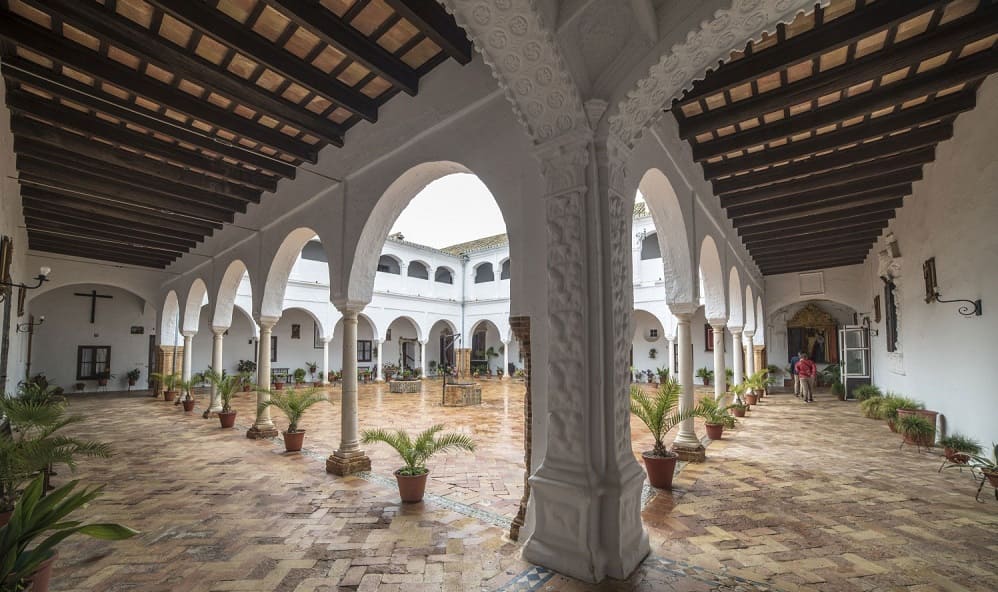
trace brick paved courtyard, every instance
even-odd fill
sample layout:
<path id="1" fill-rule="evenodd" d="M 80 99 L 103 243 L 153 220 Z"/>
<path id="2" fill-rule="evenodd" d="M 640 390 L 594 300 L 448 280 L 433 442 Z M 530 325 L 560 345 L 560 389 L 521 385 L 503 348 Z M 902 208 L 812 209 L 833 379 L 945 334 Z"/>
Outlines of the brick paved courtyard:
<path id="1" fill-rule="evenodd" d="M 279 441 L 248 441 L 243 434 L 252 419 L 253 402 L 244 394 L 237 402 L 239 430 L 222 431 L 211 421 L 140 393 L 73 396 L 72 409 L 92 417 L 76 430 L 114 443 L 118 455 L 113 462 L 86 461 L 77 474 L 87 482 L 107 484 L 106 494 L 87 511 L 91 520 L 118 520 L 143 531 L 134 541 L 112 544 L 76 538 L 62 545 L 54 590 L 319 590 L 795 590 L 998 590 L 998 501 L 974 502 L 971 477 L 954 471 L 937 474 L 938 456 L 897 449 L 899 439 L 881 423 L 861 418 L 855 405 L 824 398 L 807 407 L 786 395 L 775 395 L 751 412 L 740 428 L 708 446 L 708 463 L 684 466 L 674 492 L 653 494 L 642 515 L 651 535 L 653 556 L 629 580 L 590 587 L 530 566 L 517 558 L 519 547 L 503 538 L 505 524 L 515 512 L 522 485 L 522 383 L 485 383 L 482 408 L 440 408 L 438 383 L 428 383 L 420 395 L 391 395 L 383 385 L 363 385 L 360 394 L 360 425 L 416 429 L 438 422 L 470 432 L 479 444 L 477 453 L 442 456 L 431 462 L 432 478 L 424 504 L 400 506 L 390 474 L 399 462 L 385 446 L 371 447 L 372 472 L 361 477 L 337 478 L 323 472 L 324 459 L 339 443 L 338 387 L 329 392 L 335 405 L 321 405 L 305 416 L 306 454 L 285 454 Z M 643 429 L 634 423 L 635 451 L 651 447 Z"/>

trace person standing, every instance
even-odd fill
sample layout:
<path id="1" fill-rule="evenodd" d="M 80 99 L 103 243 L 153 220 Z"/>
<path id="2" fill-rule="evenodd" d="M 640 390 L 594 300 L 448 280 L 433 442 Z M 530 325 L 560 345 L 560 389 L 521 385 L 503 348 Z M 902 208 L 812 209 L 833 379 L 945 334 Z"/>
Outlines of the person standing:
<path id="1" fill-rule="evenodd" d="M 792 375 L 794 392 L 795 396 L 799 398 L 801 395 L 800 378 L 796 370 L 796 366 L 800 359 L 801 352 L 797 352 L 790 360 L 790 374 Z"/>
<path id="2" fill-rule="evenodd" d="M 800 380 L 801 392 L 805 403 L 813 403 L 813 393 L 817 369 L 813 361 L 811 361 L 806 353 L 800 353 L 800 358 L 795 367 Z"/>

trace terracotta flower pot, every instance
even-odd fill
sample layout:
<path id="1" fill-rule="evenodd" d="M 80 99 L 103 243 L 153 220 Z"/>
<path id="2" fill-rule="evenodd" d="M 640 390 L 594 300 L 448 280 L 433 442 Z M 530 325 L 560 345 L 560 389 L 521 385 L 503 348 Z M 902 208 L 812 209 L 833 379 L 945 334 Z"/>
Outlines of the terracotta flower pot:
<path id="1" fill-rule="evenodd" d="M 429 472 L 424 473 L 420 475 L 410 476 L 400 474 L 400 469 L 394 472 L 397 480 L 400 497 L 403 503 L 412 503 L 421 502 L 424 496 L 426 484 Z"/>
<path id="2" fill-rule="evenodd" d="M 195 402 L 194 398 L 189 400 L 183 400 L 182 402 L 183 408 L 185 412 L 190 412 L 194 410 Z"/>
<path id="3" fill-rule="evenodd" d="M 984 472 L 985 475 L 989 482 L 992 487 L 998 488 L 998 472 Z"/>
<path id="4" fill-rule="evenodd" d="M 274 382 L 272 385 L 275 391 L 276 390 L 283 390 L 286 383 L 282 382 Z"/>
<path id="5" fill-rule="evenodd" d="M 136 380 L 130 379 L 128 379 L 128 386 L 131 387 L 135 386 L 136 384 Z"/>
<path id="6" fill-rule="evenodd" d="M 889 428 L 890 428 L 891 432 L 896 433 L 898 432 L 896 424 L 894 420 L 888 419 L 887 422 Z"/>
<path id="7" fill-rule="evenodd" d="M 935 438 L 935 432 L 931 434 L 917 437 L 910 436 L 906 434 L 903 437 L 905 444 L 914 445 L 930 448 L 934 446 Z"/>
<path id="8" fill-rule="evenodd" d="M 31 592 L 48 592 L 52 574 L 52 568 L 54 563 L 58 557 L 58 551 L 47 560 L 41 563 L 34 573 L 27 579 L 29 585 L 27 590 Z"/>
<path id="9" fill-rule="evenodd" d="M 165 402 L 166 401 L 173 401 L 176 397 L 178 393 L 177 391 L 164 391 L 163 393 Z"/>
<path id="10" fill-rule="evenodd" d="M 298 430 L 294 432 L 287 431 L 283 432 L 285 447 L 287 452 L 296 452 L 301 451 L 305 434 L 305 430 Z"/>
<path id="11" fill-rule="evenodd" d="M 102 386 L 107 386 L 108 382 L 108 379 L 98 379 L 98 386 L 104 387 Z"/>
<path id="12" fill-rule="evenodd" d="M 966 453 L 957 451 L 948 447 L 944 447 L 944 457 L 950 462 L 956 464 L 967 464 L 970 458 L 970 456 Z"/>
<path id="13" fill-rule="evenodd" d="M 234 427 L 236 415 L 236 411 L 230 411 L 228 412 L 219 412 L 218 416 L 220 423 L 221 428 L 230 428 Z"/>
<path id="14" fill-rule="evenodd" d="M 708 437 L 712 440 L 718 440 L 722 438 L 724 428 L 724 424 L 714 424 L 706 423 L 705 426 L 706 433 Z"/>
<path id="15" fill-rule="evenodd" d="M 661 489 L 671 489 L 672 484 L 678 457 L 674 453 L 667 457 L 656 456 L 651 452 L 643 452 L 642 455 L 648 477 L 649 483 L 654 487 Z"/>
<path id="16" fill-rule="evenodd" d="M 746 393 L 745 396 L 746 400 L 746 404 L 750 406 L 758 403 L 759 396 L 754 393 Z"/>
<path id="17" fill-rule="evenodd" d="M 242 388 L 243 393 L 244 392 L 248 392 L 251 390 L 252 386 L 251 384 L 244 384 Z"/>
<path id="18" fill-rule="evenodd" d="M 732 414 L 736 417 L 740 418 L 744 418 L 746 415 L 746 411 L 748 411 L 744 408 L 740 408 L 736 407 L 732 409 Z"/>

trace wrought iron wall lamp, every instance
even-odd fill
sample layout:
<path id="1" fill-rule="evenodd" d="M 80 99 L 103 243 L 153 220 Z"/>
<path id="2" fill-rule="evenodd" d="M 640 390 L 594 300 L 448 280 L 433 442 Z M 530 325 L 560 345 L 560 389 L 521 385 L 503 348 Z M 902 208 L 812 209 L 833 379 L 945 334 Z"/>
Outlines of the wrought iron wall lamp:
<path id="1" fill-rule="evenodd" d="M 945 303 L 965 303 L 958 308 L 958 313 L 965 317 L 982 316 L 982 299 L 973 300 L 961 299 L 943 300 L 939 291 L 936 276 L 935 259 L 933 257 L 926 260 L 923 264 L 923 273 L 926 293 L 925 300 L 928 303 L 934 302 Z"/>

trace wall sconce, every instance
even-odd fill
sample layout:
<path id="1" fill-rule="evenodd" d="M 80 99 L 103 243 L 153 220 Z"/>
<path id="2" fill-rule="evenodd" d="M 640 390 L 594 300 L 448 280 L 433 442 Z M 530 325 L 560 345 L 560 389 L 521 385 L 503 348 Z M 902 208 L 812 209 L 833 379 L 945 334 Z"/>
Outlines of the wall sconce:
<path id="1" fill-rule="evenodd" d="M 46 266 L 42 266 L 39 271 L 40 271 L 39 275 L 32 279 L 37 281 L 37 285 L 30 286 L 22 283 L 6 282 L 0 281 L 0 285 L 9 286 L 29 290 L 39 288 L 46 281 L 48 281 L 48 277 L 52 269 Z M 0 301 L 2 301 L 5 296 L 4 292 L 0 290 Z"/>
<path id="2" fill-rule="evenodd" d="M 958 313 L 965 317 L 978 316 L 982 316 L 982 299 L 973 300 L 962 299 L 943 300 L 939 291 L 937 282 L 934 256 L 926 260 L 923 264 L 923 275 L 925 283 L 925 299 L 926 303 L 936 302 L 943 303 L 967 303 L 958 308 Z"/>
<path id="3" fill-rule="evenodd" d="M 15 329 L 17 333 L 33 333 L 33 328 L 39 326 L 43 324 L 45 320 L 45 316 L 41 315 L 37 323 L 35 322 L 21 323 L 16 325 Z"/>

